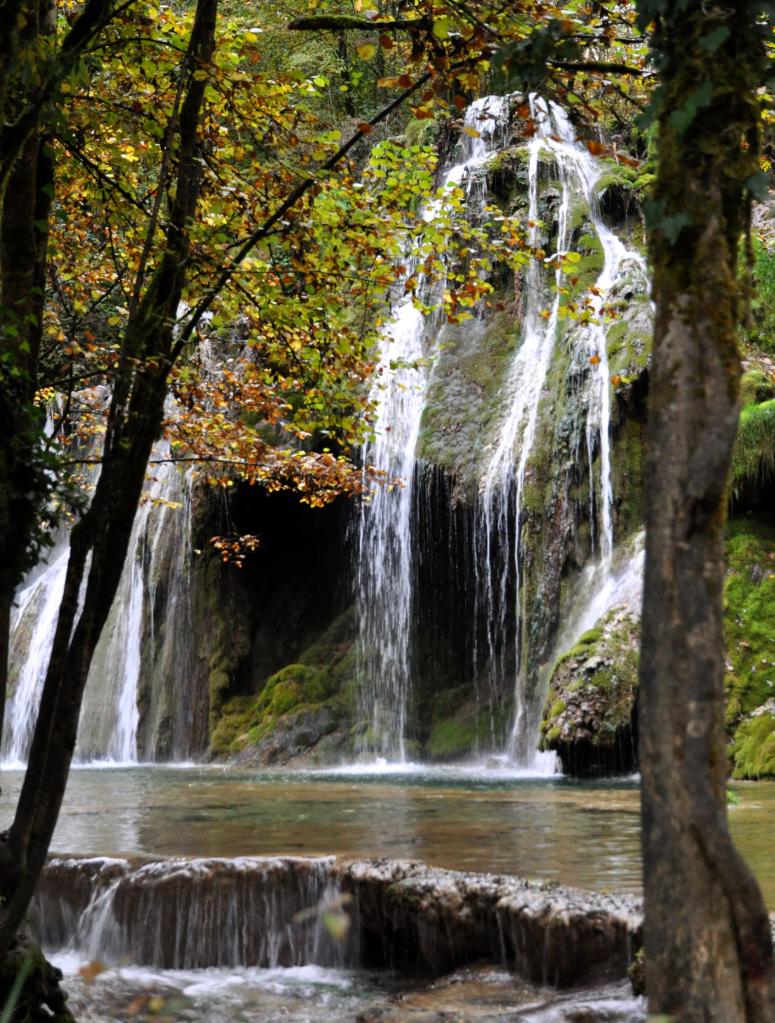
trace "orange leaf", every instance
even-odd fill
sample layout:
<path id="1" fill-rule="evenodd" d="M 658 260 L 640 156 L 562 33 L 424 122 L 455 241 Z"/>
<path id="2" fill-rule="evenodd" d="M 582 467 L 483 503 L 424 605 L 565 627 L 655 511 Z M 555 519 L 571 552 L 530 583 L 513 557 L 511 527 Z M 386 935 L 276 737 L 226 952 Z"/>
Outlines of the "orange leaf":
<path id="1" fill-rule="evenodd" d="M 367 135 L 371 133 L 374 127 L 368 122 L 362 121 L 357 124 L 356 127 L 358 132 L 364 135 Z"/>
<path id="2" fill-rule="evenodd" d="M 98 976 L 108 969 L 103 963 L 95 960 L 81 966 L 78 971 L 79 975 L 88 983 L 92 983 Z"/>
<path id="3" fill-rule="evenodd" d="M 595 354 L 590 357 L 589 361 L 591 365 L 598 365 L 601 360 L 599 354 Z"/>
<path id="4" fill-rule="evenodd" d="M 598 156 L 608 152 L 607 147 L 602 143 L 596 140 L 588 140 L 586 144 L 589 152 L 593 155 Z"/>

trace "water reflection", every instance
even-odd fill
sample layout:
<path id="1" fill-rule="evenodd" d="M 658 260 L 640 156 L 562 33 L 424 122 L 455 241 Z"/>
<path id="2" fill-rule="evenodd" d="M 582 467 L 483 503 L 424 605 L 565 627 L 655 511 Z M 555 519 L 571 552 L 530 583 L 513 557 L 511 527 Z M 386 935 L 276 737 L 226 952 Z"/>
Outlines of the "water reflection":
<path id="1" fill-rule="evenodd" d="M 640 889 L 639 794 L 636 781 L 582 784 L 559 778 L 525 778 L 473 773 L 435 772 L 382 776 L 242 772 L 225 767 L 144 767 L 73 771 L 52 848 L 58 852 L 113 855 L 128 854 L 211 856 L 291 854 L 421 859 L 436 866 L 538 877 L 591 888 L 622 892 Z M 775 782 L 735 785 L 741 803 L 729 811 L 734 836 L 759 878 L 770 905 L 775 907 L 775 866 L 771 853 L 775 838 Z M 5 772 L 0 811 L 7 820 L 22 778 L 19 772 Z"/>

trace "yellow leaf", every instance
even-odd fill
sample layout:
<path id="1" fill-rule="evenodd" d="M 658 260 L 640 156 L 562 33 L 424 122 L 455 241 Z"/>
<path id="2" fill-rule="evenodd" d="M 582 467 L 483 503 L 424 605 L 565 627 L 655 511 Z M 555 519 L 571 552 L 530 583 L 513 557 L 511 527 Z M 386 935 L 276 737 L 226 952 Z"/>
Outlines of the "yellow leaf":
<path id="1" fill-rule="evenodd" d="M 378 50 L 377 44 L 371 40 L 362 40 L 356 44 L 356 51 L 359 57 L 364 60 L 369 60 L 374 58 Z"/>

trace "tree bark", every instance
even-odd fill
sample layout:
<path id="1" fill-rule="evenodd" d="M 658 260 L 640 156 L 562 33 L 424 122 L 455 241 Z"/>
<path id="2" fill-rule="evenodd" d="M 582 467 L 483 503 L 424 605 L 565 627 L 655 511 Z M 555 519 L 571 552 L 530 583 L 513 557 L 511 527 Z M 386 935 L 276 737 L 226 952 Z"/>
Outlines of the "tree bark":
<path id="1" fill-rule="evenodd" d="M 646 976 L 650 1012 L 684 1023 L 755 1023 L 773 1019 L 773 960 L 768 917 L 758 886 L 731 841 L 727 825 L 722 608 L 726 483 L 739 412 L 737 330 L 744 297 L 738 274 L 738 246 L 749 219 L 750 199 L 745 183 L 757 170 L 758 118 L 756 91 L 762 72 L 762 43 L 752 3 L 730 7 L 691 0 L 683 5 L 661 5 L 655 44 L 664 84 L 660 115 L 658 175 L 649 218 L 656 315 L 646 475 L 646 562 L 641 660 L 640 755 L 642 777 Z"/>

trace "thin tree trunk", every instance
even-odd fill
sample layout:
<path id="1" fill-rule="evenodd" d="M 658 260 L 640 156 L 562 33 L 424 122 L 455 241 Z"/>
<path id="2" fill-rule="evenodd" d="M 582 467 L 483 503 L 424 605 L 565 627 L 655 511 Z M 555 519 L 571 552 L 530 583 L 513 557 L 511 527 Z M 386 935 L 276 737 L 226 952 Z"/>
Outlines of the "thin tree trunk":
<path id="1" fill-rule="evenodd" d="M 161 432 L 168 377 L 173 357 L 173 329 L 189 262 L 189 228 L 196 209 L 201 180 L 199 130 L 205 98 L 206 77 L 199 73 L 210 61 L 214 48 L 218 0 L 199 0 L 184 67 L 188 83 L 177 123 L 175 195 L 166 228 L 166 241 L 156 269 L 125 332 L 119 380 L 114 388 L 104 445 L 102 470 L 90 508 L 71 532 L 70 553 L 62 601 L 25 776 L 12 827 L 0 848 L 0 957 L 8 951 L 27 910 L 46 857 L 59 814 L 75 745 L 82 698 L 93 654 L 119 584 L 152 445 Z M 84 579 L 87 584 L 81 607 L 79 597 Z"/>
<path id="2" fill-rule="evenodd" d="M 659 168 L 651 214 L 651 243 L 656 309 L 654 362 L 650 385 L 649 436 L 646 476 L 646 569 L 641 660 L 640 757 L 642 775 L 646 977 L 650 1011 L 684 1023 L 757 1023 L 773 1019 L 773 964 L 768 917 L 758 886 L 730 839 L 726 817 L 727 768 L 724 721 L 722 602 L 726 483 L 739 412 L 738 395 L 740 363 L 735 340 L 742 297 L 736 257 L 750 207 L 744 183 L 756 169 L 758 111 L 755 94 L 761 67 L 761 43 L 751 5 L 741 3 L 734 9 L 692 0 L 672 8 L 656 31 L 665 91 L 660 119 Z"/>

